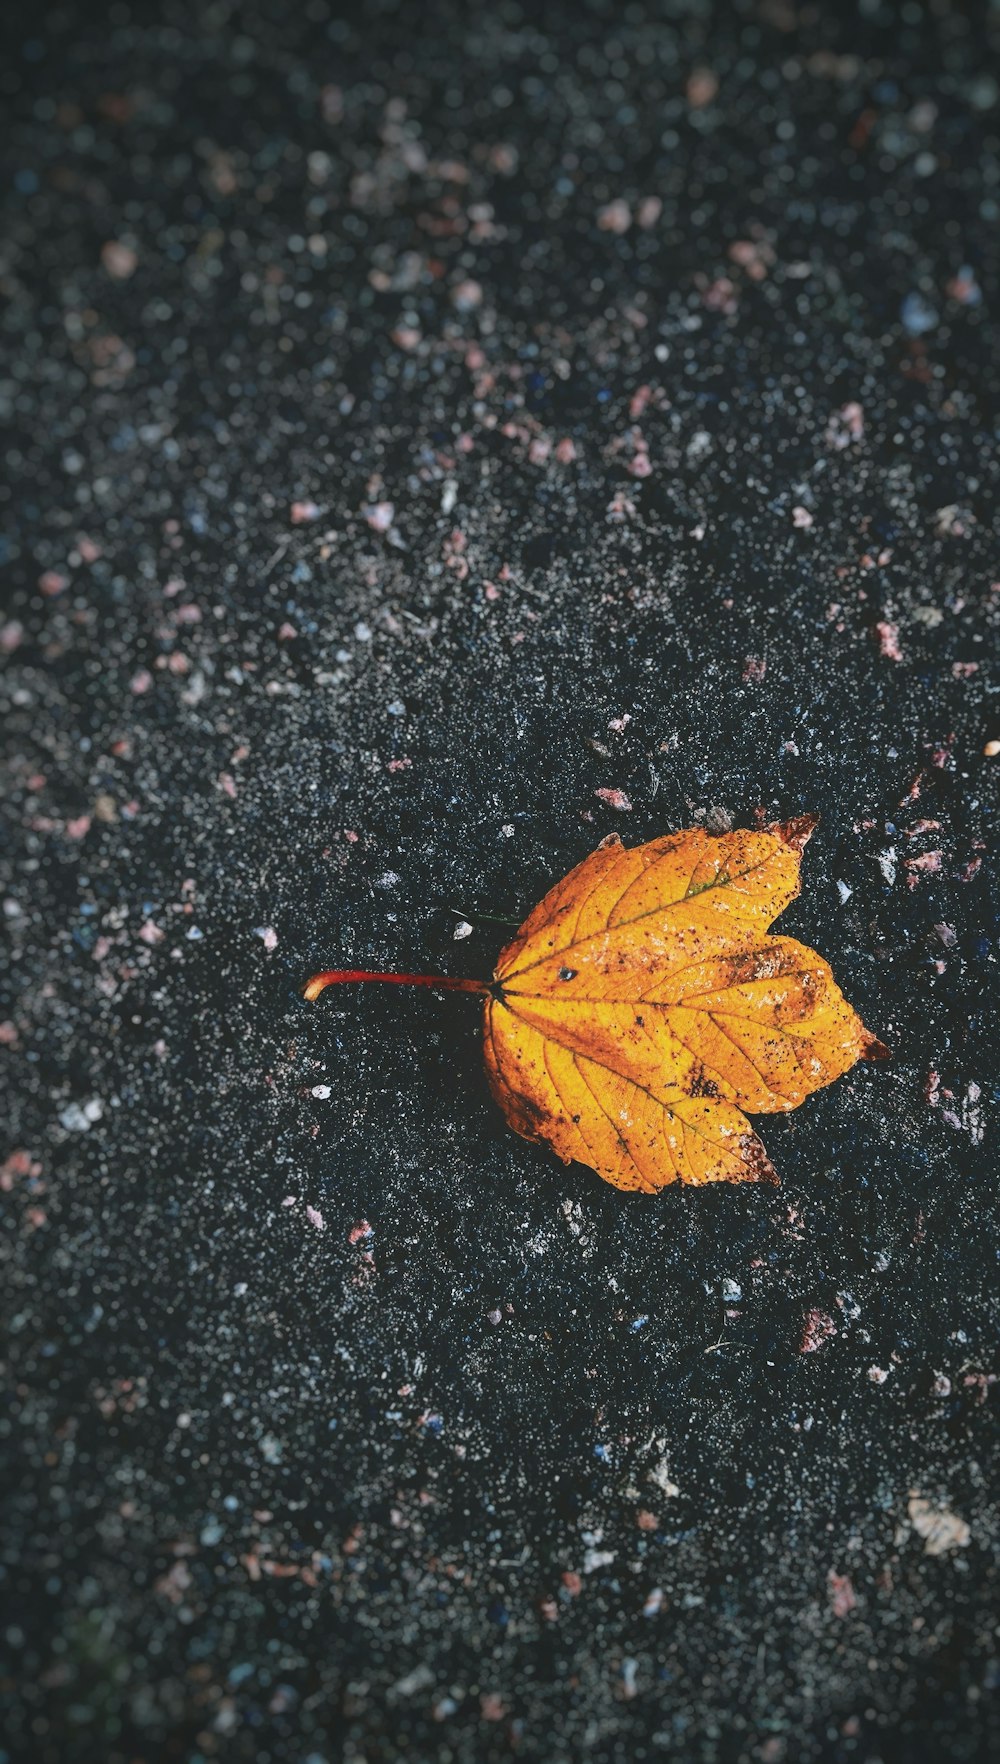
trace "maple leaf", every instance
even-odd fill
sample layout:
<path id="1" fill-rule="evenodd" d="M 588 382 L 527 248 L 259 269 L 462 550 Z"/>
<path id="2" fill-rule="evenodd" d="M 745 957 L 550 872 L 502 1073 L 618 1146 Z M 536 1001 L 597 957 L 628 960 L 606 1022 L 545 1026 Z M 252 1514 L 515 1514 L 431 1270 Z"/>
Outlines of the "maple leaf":
<path id="1" fill-rule="evenodd" d="M 717 836 L 695 828 L 628 849 L 613 835 L 555 886 L 532 912 L 497 961 L 492 983 L 340 970 L 316 975 L 305 989 L 310 999 L 333 981 L 374 978 L 485 994 L 484 1052 L 489 1083 L 510 1125 L 524 1137 L 548 1144 L 565 1162 L 580 1161 L 621 1189 L 653 1192 L 671 1182 L 777 1181 L 771 1162 L 745 1115 L 790 1110 L 863 1059 L 883 1058 L 887 1051 L 846 1002 L 825 959 L 794 939 L 767 935 L 769 926 L 799 892 L 800 854 L 816 823 L 810 816 L 781 825 Z"/>

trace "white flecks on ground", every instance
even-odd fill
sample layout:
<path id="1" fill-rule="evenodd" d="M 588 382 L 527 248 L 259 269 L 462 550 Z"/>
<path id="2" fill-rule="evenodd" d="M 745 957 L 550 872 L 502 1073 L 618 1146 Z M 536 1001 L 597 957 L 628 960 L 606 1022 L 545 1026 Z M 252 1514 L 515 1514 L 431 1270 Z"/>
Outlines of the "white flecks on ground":
<path id="1" fill-rule="evenodd" d="M 980 1085 L 974 1081 L 968 1081 L 962 1111 L 962 1126 L 969 1134 L 974 1144 L 978 1144 L 983 1140 L 985 1133 L 985 1112 L 982 1100 L 982 1091 Z"/>
<path id="2" fill-rule="evenodd" d="M 852 401 L 844 405 L 830 417 L 826 432 L 826 444 L 832 451 L 841 451 L 862 439 L 864 434 L 864 414 L 861 404 Z"/>
<path id="3" fill-rule="evenodd" d="M 647 1470 L 645 1478 L 659 1488 L 665 1498 L 674 1498 L 680 1495 L 681 1491 L 671 1474 L 668 1456 L 664 1452 L 652 1467 Z"/>
<path id="4" fill-rule="evenodd" d="M 606 1566 L 610 1566 L 616 1560 L 615 1551 L 590 1547 L 585 1550 L 582 1565 L 584 1574 L 591 1574 Z"/>
<path id="5" fill-rule="evenodd" d="M 876 855 L 874 860 L 880 869 L 887 885 L 891 888 L 895 883 L 897 872 L 897 850 L 893 847 L 889 847 Z"/>
<path id="6" fill-rule="evenodd" d="M 99 1099 L 93 1098 L 83 1103 L 70 1103 L 60 1112 L 59 1122 L 67 1132 L 86 1132 L 102 1119 L 105 1111 L 103 1102 Z"/>
<path id="7" fill-rule="evenodd" d="M 907 1512 L 911 1526 L 924 1541 L 924 1552 L 930 1556 L 941 1556 L 953 1550 L 966 1548 L 972 1539 L 969 1525 L 947 1507 L 938 1504 L 912 1490 L 908 1498 Z"/>

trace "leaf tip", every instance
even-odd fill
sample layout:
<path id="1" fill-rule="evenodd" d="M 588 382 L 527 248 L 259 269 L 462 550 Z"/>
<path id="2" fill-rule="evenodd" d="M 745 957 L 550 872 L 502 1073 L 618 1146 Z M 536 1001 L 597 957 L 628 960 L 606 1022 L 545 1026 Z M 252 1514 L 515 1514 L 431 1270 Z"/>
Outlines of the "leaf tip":
<path id="1" fill-rule="evenodd" d="M 780 1186 L 780 1179 L 778 1173 L 767 1154 L 762 1143 L 754 1133 L 747 1136 L 741 1149 L 745 1166 L 745 1173 L 741 1180 Z"/>
<path id="2" fill-rule="evenodd" d="M 865 1060 L 874 1062 L 892 1059 L 892 1050 L 875 1036 L 870 1036 L 862 1050 L 860 1057 Z"/>
<path id="3" fill-rule="evenodd" d="M 783 823 L 775 823 L 768 830 L 775 834 L 786 845 L 800 853 L 808 842 L 819 823 L 819 815 L 805 814 L 791 819 Z"/>

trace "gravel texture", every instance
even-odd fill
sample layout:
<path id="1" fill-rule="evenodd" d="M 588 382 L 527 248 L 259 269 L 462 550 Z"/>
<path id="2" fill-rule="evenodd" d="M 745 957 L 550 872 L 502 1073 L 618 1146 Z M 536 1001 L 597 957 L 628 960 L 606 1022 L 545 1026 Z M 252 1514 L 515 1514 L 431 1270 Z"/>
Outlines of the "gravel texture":
<path id="1" fill-rule="evenodd" d="M 92 8 L 71 1 L 21 13 L 1 74 L 6 144 L 2 698 L 6 750 L 3 1230 L 2 1764 L 493 1764 L 494 1760 L 797 1764 L 987 1759 L 998 1742 L 996 877 L 997 628 L 999 65 L 974 10 L 617 4 L 375 5 L 355 14 L 318 0 Z M 343 964 L 487 975 L 513 921 L 611 829 L 631 843 L 698 822 L 716 830 L 815 810 L 822 818 L 783 929 L 818 946 L 893 1062 L 857 1071 L 786 1118 L 756 1121 L 784 1186 L 626 1197 L 511 1135 L 486 1094 L 474 999 L 372 988 L 298 997 L 313 967 Z"/>

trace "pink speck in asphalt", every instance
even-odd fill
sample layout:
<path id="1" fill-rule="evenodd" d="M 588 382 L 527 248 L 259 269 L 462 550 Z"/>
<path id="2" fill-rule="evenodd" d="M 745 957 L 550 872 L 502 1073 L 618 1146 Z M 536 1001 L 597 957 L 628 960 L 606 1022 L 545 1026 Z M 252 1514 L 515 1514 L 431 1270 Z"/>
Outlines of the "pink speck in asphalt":
<path id="1" fill-rule="evenodd" d="M 835 1321 L 829 1315 L 815 1308 L 806 1314 L 798 1351 L 803 1354 L 815 1352 L 822 1348 L 825 1342 L 837 1333 Z"/>
<path id="2" fill-rule="evenodd" d="M 104 268 L 114 280 L 127 280 L 134 274 L 138 264 L 138 256 L 134 249 L 120 241 L 113 240 L 105 243 L 101 250 L 101 261 Z"/>
<path id="3" fill-rule="evenodd" d="M 917 886 L 921 876 L 940 873 L 942 867 L 944 855 L 940 848 L 906 860 L 904 866 L 907 873 L 907 886 L 912 890 Z"/>
<path id="4" fill-rule="evenodd" d="M 719 90 L 718 77 L 711 68 L 702 66 L 694 69 L 688 79 L 686 86 L 686 96 L 689 106 L 694 109 L 702 108 L 713 101 Z"/>
<path id="5" fill-rule="evenodd" d="M 621 235 L 628 231 L 632 223 L 632 214 L 630 206 L 624 199 L 618 198 L 599 210 L 597 218 L 598 227 L 603 231 Z"/>
<path id="6" fill-rule="evenodd" d="M 483 296 L 483 289 L 479 282 L 468 277 L 456 285 L 453 289 L 451 295 L 452 303 L 458 312 L 469 312 L 475 310 L 482 304 Z"/>
<path id="7" fill-rule="evenodd" d="M 719 276 L 708 284 L 703 277 L 699 284 L 703 303 L 708 310 L 721 312 L 728 317 L 734 315 L 738 307 L 738 298 L 737 291 L 731 279 L 725 276 Z"/>
<path id="8" fill-rule="evenodd" d="M 899 646 L 899 626 L 887 619 L 876 622 L 875 631 L 882 657 L 898 662 L 902 661 L 904 658 Z"/>
<path id="9" fill-rule="evenodd" d="M 831 1569 L 828 1576 L 828 1589 L 831 1608 L 836 1617 L 845 1618 L 856 1608 L 857 1600 L 850 1576 L 842 1575 Z"/>

